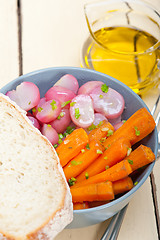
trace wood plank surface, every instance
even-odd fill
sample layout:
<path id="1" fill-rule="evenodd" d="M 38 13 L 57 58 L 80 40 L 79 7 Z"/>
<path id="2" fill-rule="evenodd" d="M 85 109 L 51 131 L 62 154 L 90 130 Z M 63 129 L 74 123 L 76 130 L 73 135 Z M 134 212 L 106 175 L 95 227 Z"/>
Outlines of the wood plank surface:
<path id="1" fill-rule="evenodd" d="M 80 57 L 81 47 L 84 40 L 88 33 L 88 31 L 84 15 L 83 8 L 84 3 L 92 1 L 78 0 L 32 0 L 22 0 L 22 42 L 23 64 L 23 72 L 26 73 L 38 69 L 54 66 L 80 66 Z M 127 210 L 126 216 L 119 234 L 118 240 L 125 239 L 136 240 L 134 239 L 156 240 L 158 239 L 152 194 L 150 181 L 149 178 L 131 201 Z M 86 228 L 76 229 L 71 230 L 67 229 L 63 231 L 57 236 L 57 240 L 61 239 L 62 240 L 74 239 L 79 240 L 81 239 L 96 240 L 100 239 L 106 226 L 107 222 L 106 222 Z M 158 171 L 160 171 L 160 166 L 156 166 L 156 170 L 154 170 L 156 185 L 160 187 L 160 180 L 158 176 Z M 159 1 L 155 0 L 151 2 L 158 7 Z M 159 197 L 160 191 L 158 190 L 157 194 Z M 149 104 L 153 105 L 150 101 Z"/>
<path id="2" fill-rule="evenodd" d="M 9 82 L 19 76 L 19 62 L 18 43 L 18 35 L 17 14 L 17 1 L 15 0 L 3 1 L 5 0 L 0 0 L 0 88 Z"/>

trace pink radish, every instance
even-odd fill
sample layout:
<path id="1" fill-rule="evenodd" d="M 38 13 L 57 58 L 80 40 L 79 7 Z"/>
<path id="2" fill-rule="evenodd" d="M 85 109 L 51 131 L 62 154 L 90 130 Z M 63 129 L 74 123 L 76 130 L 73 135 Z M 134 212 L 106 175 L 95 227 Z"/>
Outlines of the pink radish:
<path id="1" fill-rule="evenodd" d="M 59 115 L 61 111 L 61 105 L 59 101 L 57 100 L 51 100 L 46 102 L 38 109 L 38 113 L 36 114 L 36 118 L 42 122 L 43 123 L 48 123 L 56 119 Z"/>
<path id="2" fill-rule="evenodd" d="M 97 126 L 101 121 L 105 120 L 107 122 L 108 121 L 106 117 L 102 114 L 98 113 L 95 113 L 94 116 L 94 120 L 93 124 Z"/>
<path id="3" fill-rule="evenodd" d="M 15 88 L 17 89 L 15 90 L 13 90 L 6 93 L 6 95 L 10 97 L 10 99 L 14 101 L 23 109 L 27 111 L 31 109 L 37 105 L 39 103 L 40 99 L 40 94 L 39 89 L 34 83 L 30 82 L 23 82 Z"/>
<path id="4" fill-rule="evenodd" d="M 115 130 L 115 131 L 123 125 L 124 124 L 121 120 L 121 122 L 117 123 L 114 125 L 113 126 Z"/>
<path id="5" fill-rule="evenodd" d="M 87 128 L 88 127 L 93 123 L 94 119 L 94 114 L 93 103 L 91 97 L 87 95 L 84 95 L 80 94 L 82 95 L 77 95 L 76 97 L 72 99 L 72 101 L 70 105 L 70 112 L 71 118 L 74 124 L 78 126 L 79 127 Z"/>
<path id="6" fill-rule="evenodd" d="M 124 109 L 124 100 L 123 96 L 113 89 L 106 86 L 106 84 L 103 84 L 103 85 L 96 88 L 92 91 L 90 95 L 93 100 L 94 108 L 95 111 L 99 113 L 104 114 L 108 119 L 112 119 L 117 118 L 121 115 Z M 104 87 L 104 89 L 102 88 Z M 102 90 L 103 89 L 103 92 Z"/>
<path id="7" fill-rule="evenodd" d="M 54 85 L 55 86 L 60 86 L 66 88 L 70 90 L 76 94 L 77 94 L 77 93 L 79 86 L 77 79 L 72 75 L 68 74 L 66 74 L 60 78 Z"/>
<path id="8" fill-rule="evenodd" d="M 46 92 L 45 97 L 47 101 L 54 99 L 58 99 L 62 105 L 62 107 L 66 106 L 67 104 L 69 108 L 69 105 L 70 101 L 76 96 L 75 93 L 68 89 L 60 86 L 54 86 L 52 87 Z"/>
<path id="9" fill-rule="evenodd" d="M 32 108 L 32 113 L 35 118 L 37 113 L 38 113 L 38 108 L 39 110 L 46 101 L 46 99 L 44 97 L 40 99 L 39 103 L 36 107 Z"/>
<path id="10" fill-rule="evenodd" d="M 34 126 L 35 127 L 39 129 L 40 129 L 40 125 L 38 121 L 35 117 L 31 116 L 28 116 L 28 117 Z"/>
<path id="11" fill-rule="evenodd" d="M 53 128 L 58 132 L 56 133 L 63 133 L 69 125 L 71 121 L 71 119 L 69 109 L 62 109 L 60 113 L 60 114 L 57 119 L 56 119 L 50 123 Z"/>
<path id="12" fill-rule="evenodd" d="M 100 81 L 90 81 L 88 82 L 87 82 L 80 87 L 78 91 L 78 94 L 88 94 L 89 95 L 93 90 L 94 89 L 97 87 L 102 85 L 104 83 Z"/>
<path id="13" fill-rule="evenodd" d="M 121 122 L 122 118 L 121 120 L 121 115 L 119 116 L 118 117 L 113 119 L 109 119 L 109 122 L 113 125 L 117 124 L 117 123 Z"/>
<path id="14" fill-rule="evenodd" d="M 43 124 L 41 131 L 44 136 L 52 143 L 50 144 L 54 144 L 53 145 L 58 143 L 59 138 L 58 134 L 54 128 L 51 128 L 53 127 L 49 124 Z"/>

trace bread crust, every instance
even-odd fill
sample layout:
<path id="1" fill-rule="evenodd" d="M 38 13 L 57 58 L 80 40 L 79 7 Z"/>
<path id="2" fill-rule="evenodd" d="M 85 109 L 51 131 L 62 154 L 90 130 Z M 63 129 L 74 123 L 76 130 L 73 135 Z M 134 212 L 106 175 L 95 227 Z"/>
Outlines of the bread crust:
<path id="1" fill-rule="evenodd" d="M 40 131 L 36 128 L 33 125 L 26 115 L 28 113 L 27 112 L 23 110 L 14 102 L 9 99 L 10 98 L 4 95 L 5 94 L 0 93 L 0 102 L 4 101 L 12 108 L 13 106 L 17 112 L 17 119 L 21 118 L 27 126 L 29 126 L 31 130 L 44 140 L 45 142 L 51 150 L 53 155 L 54 160 L 56 160 L 56 164 L 54 167 L 56 168 L 60 175 L 61 179 L 61 183 L 63 186 L 64 191 L 62 200 L 61 201 L 57 210 L 51 214 L 51 216 L 40 226 L 32 232 L 27 234 L 26 238 L 22 237 L 16 237 L 8 235 L 10 234 L 3 233 L 0 229 L 0 240 L 22 240 L 26 239 L 33 240 L 33 239 L 38 240 L 51 240 L 61 231 L 73 220 L 73 209 L 72 198 L 69 187 L 67 182 L 57 154 L 55 150 L 52 145 L 46 137 L 42 135 Z"/>

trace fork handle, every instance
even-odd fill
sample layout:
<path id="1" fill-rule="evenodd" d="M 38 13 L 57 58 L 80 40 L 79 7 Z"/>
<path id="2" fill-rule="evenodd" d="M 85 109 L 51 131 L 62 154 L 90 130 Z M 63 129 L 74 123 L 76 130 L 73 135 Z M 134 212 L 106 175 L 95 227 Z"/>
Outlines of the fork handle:
<path id="1" fill-rule="evenodd" d="M 99 240 L 116 240 L 118 236 L 119 231 L 124 217 L 126 210 L 128 206 L 127 204 L 126 206 L 115 215 L 113 216 L 111 221 L 103 235 L 101 239 Z"/>

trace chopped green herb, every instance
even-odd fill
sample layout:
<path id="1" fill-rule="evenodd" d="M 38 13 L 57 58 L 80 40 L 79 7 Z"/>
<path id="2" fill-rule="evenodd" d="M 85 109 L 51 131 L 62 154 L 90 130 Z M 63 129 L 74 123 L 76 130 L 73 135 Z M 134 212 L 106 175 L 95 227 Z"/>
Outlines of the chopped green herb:
<path id="1" fill-rule="evenodd" d="M 127 122 L 125 121 L 127 120 L 122 120 L 123 123 Z"/>
<path id="2" fill-rule="evenodd" d="M 76 102 L 71 102 L 70 105 L 72 108 L 74 106 Z"/>
<path id="3" fill-rule="evenodd" d="M 137 181 L 134 183 L 135 187 L 138 183 L 138 181 Z"/>
<path id="4" fill-rule="evenodd" d="M 107 147 L 105 147 L 105 151 L 106 150 L 111 146 L 109 143 Z"/>
<path id="5" fill-rule="evenodd" d="M 85 174 L 85 178 L 88 179 L 89 177 L 89 175 L 87 171 Z"/>
<path id="6" fill-rule="evenodd" d="M 87 144 L 86 147 L 86 149 L 90 150 L 89 144 Z"/>
<path id="7" fill-rule="evenodd" d="M 100 141 L 102 143 L 104 143 L 106 140 L 105 136 L 104 138 L 101 138 Z"/>
<path id="8" fill-rule="evenodd" d="M 63 102 L 61 105 L 62 108 L 69 104 L 71 101 L 70 99 L 69 101 Z"/>
<path id="9" fill-rule="evenodd" d="M 69 134 L 70 134 L 74 131 L 75 127 L 68 126 L 66 130 L 66 133 Z"/>
<path id="10" fill-rule="evenodd" d="M 108 130 L 107 137 L 109 137 L 109 136 L 113 135 L 113 130 L 109 129 L 111 130 Z"/>
<path id="11" fill-rule="evenodd" d="M 60 133 L 59 135 L 58 133 L 59 139 L 63 139 L 64 137 L 62 133 Z"/>
<path id="12" fill-rule="evenodd" d="M 102 151 L 98 149 L 97 152 L 97 154 L 103 154 L 103 152 Z"/>
<path id="13" fill-rule="evenodd" d="M 134 127 L 136 136 L 140 136 L 140 132 L 136 126 Z"/>
<path id="14" fill-rule="evenodd" d="M 132 166 L 133 164 L 133 160 L 128 159 L 128 164 L 129 162 Z"/>
<path id="15" fill-rule="evenodd" d="M 42 107 L 38 107 L 38 112 L 40 112 L 44 109 Z"/>
<path id="16" fill-rule="evenodd" d="M 64 112 L 60 112 L 60 117 L 63 117 L 64 116 Z"/>
<path id="17" fill-rule="evenodd" d="M 86 129 L 89 131 L 90 131 L 94 129 L 96 129 L 96 125 L 93 124 Z"/>
<path id="18" fill-rule="evenodd" d="M 109 170 L 109 166 L 105 166 L 106 171 L 108 168 Z"/>
<path id="19" fill-rule="evenodd" d="M 31 100 L 28 104 L 30 105 L 31 104 Z"/>
<path id="20" fill-rule="evenodd" d="M 49 127 L 51 127 L 51 125 L 49 124 L 46 125 Z"/>
<path id="21" fill-rule="evenodd" d="M 109 88 L 106 84 L 102 84 L 101 88 L 102 92 L 103 92 L 107 93 Z"/>
<path id="22" fill-rule="evenodd" d="M 75 166 L 78 165 L 82 164 L 82 161 L 78 161 L 72 160 L 71 163 L 71 165 Z"/>
<path id="23" fill-rule="evenodd" d="M 68 181 L 69 185 L 72 186 L 74 185 L 77 180 L 75 179 L 77 178 L 71 177 Z"/>
<path id="24" fill-rule="evenodd" d="M 109 157 L 105 156 L 104 159 L 107 160 L 108 158 Z"/>
<path id="25" fill-rule="evenodd" d="M 99 95 L 99 98 L 103 99 L 101 98 L 105 97 L 103 95 Z"/>
<path id="26" fill-rule="evenodd" d="M 36 108 L 34 108 L 36 107 L 32 108 L 32 112 L 36 112 Z"/>
<path id="27" fill-rule="evenodd" d="M 75 108 L 75 118 L 78 119 L 80 117 L 79 108 Z"/>
<path id="28" fill-rule="evenodd" d="M 58 142 L 60 144 L 63 142 L 62 139 L 59 139 Z"/>
<path id="29" fill-rule="evenodd" d="M 60 115 L 56 118 L 59 120 L 61 119 Z"/>
<path id="30" fill-rule="evenodd" d="M 52 106 L 52 110 L 58 109 L 57 108 L 56 101 L 54 100 L 49 104 Z"/>
<path id="31" fill-rule="evenodd" d="M 99 127 L 103 124 L 103 120 L 102 122 L 101 120 L 97 126 L 98 127 Z"/>
<path id="32" fill-rule="evenodd" d="M 81 149 L 81 152 L 84 153 L 85 151 L 85 149 Z"/>
<path id="33" fill-rule="evenodd" d="M 132 150 L 133 149 L 128 147 L 127 150 L 128 148 L 127 152 L 127 156 L 129 156 Z"/>
<path id="34" fill-rule="evenodd" d="M 59 146 L 56 144 L 54 144 L 53 147 L 56 148 Z"/>
<path id="35" fill-rule="evenodd" d="M 104 131 L 108 131 L 108 128 L 102 128 L 101 131 L 106 132 Z"/>

